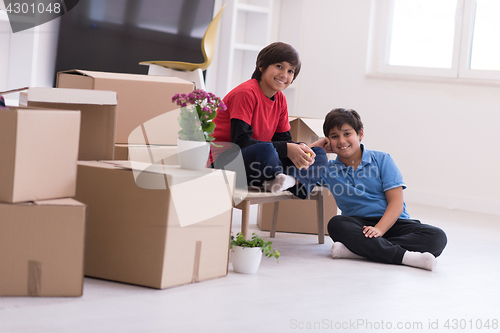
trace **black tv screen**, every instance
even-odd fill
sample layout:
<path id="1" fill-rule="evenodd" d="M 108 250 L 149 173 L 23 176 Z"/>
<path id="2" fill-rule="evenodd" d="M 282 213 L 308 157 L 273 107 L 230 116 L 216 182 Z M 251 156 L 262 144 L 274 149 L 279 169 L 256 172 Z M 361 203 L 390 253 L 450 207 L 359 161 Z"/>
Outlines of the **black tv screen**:
<path id="1" fill-rule="evenodd" d="M 140 61 L 160 60 L 194 62 L 199 63 L 204 61 L 201 49 L 201 40 L 213 16 L 214 0 L 80 0 L 76 7 L 61 17 L 56 60 L 56 73 L 63 70 L 77 69 L 110 72 L 140 74 L 147 74 L 148 66 L 139 65 Z"/>

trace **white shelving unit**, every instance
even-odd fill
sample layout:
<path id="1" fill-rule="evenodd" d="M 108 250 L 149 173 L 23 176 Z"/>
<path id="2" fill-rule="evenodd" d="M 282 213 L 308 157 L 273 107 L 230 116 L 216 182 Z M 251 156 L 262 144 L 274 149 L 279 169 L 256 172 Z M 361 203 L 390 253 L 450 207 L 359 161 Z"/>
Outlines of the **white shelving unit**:
<path id="1" fill-rule="evenodd" d="M 271 30 L 272 20 L 273 0 L 226 0 L 227 7 L 222 17 L 220 40 L 219 60 L 217 72 L 217 79 L 216 94 L 223 96 L 236 86 L 250 78 L 255 68 L 255 64 L 258 53 L 261 49 L 270 43 Z"/>

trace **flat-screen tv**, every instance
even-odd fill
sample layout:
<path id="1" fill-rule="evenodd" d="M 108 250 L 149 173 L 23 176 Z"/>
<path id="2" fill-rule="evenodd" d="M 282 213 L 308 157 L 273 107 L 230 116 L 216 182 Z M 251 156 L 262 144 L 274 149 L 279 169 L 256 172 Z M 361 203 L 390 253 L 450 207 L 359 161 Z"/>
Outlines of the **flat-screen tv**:
<path id="1" fill-rule="evenodd" d="M 142 61 L 160 60 L 194 62 L 204 62 L 201 50 L 201 40 L 213 16 L 214 0 L 81 0 L 73 9 L 61 17 L 56 60 L 56 72 L 73 69 L 139 74 L 147 74 L 148 66 L 138 65 Z"/>

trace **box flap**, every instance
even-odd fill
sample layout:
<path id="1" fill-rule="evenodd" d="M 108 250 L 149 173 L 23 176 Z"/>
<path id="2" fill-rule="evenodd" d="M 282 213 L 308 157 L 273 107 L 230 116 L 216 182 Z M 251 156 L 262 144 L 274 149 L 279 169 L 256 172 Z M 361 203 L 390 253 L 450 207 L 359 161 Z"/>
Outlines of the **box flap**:
<path id="1" fill-rule="evenodd" d="M 207 168 L 200 170 L 191 170 L 183 169 L 178 165 L 166 165 L 158 163 L 153 164 L 153 163 L 142 162 L 127 160 L 115 160 L 111 161 L 99 161 L 103 164 L 110 165 L 116 168 L 120 168 L 134 171 L 134 174 L 145 172 L 157 174 L 164 174 L 170 176 L 174 176 L 181 182 L 187 179 L 198 178 L 212 173 L 221 170 L 215 169 Z"/>
<path id="2" fill-rule="evenodd" d="M 107 163 L 100 161 L 78 161 L 78 165 L 93 167 L 98 167 L 102 168 L 113 169 L 120 168 L 120 167 L 114 164 Z"/>
<path id="3" fill-rule="evenodd" d="M 301 118 L 304 123 L 316 134 L 320 137 L 324 137 L 323 128 L 324 119 L 306 118 Z"/>
<path id="4" fill-rule="evenodd" d="M 41 200 L 32 202 L 36 205 L 41 206 L 84 206 L 86 205 L 74 199 L 70 198 L 63 198 L 61 199 Z"/>
<path id="5" fill-rule="evenodd" d="M 9 94 L 23 91 L 28 89 L 28 87 L 21 87 L 23 88 L 19 88 L 5 91 L 0 92 L 0 95 L 5 95 Z"/>
<path id="6" fill-rule="evenodd" d="M 289 117 L 289 122 L 292 123 L 292 121 L 300 121 L 302 122 L 319 137 L 324 137 L 323 130 L 323 125 L 324 121 L 325 120 L 316 118 L 296 117 Z"/>
<path id="7" fill-rule="evenodd" d="M 99 90 L 79 89 L 57 88 L 30 87 L 27 92 L 21 94 L 20 99 L 20 103 L 27 105 L 27 102 L 40 102 L 53 103 L 76 104 L 109 105 L 117 105 L 117 96 L 116 92 Z"/>

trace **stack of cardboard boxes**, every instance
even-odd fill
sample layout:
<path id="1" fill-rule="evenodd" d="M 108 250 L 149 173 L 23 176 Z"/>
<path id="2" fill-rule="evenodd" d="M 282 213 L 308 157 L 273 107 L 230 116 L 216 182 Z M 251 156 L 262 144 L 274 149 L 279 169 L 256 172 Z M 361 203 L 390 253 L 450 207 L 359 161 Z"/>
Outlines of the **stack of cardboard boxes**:
<path id="1" fill-rule="evenodd" d="M 86 206 L 71 198 L 75 196 L 80 123 L 80 112 L 45 109 L 6 108 L 0 110 L 0 286 L 0 296 L 78 296 L 82 294 L 83 282 L 83 258 Z"/>
<path id="2" fill-rule="evenodd" d="M 0 110 L 0 150 L 2 154 L 0 184 L 0 211 L 0 295 L 75 296 L 82 294 L 83 275 L 158 288 L 165 288 L 227 275 L 234 180 L 234 173 L 208 169 L 200 171 L 182 170 L 176 164 L 177 117 L 180 112 L 171 100 L 175 93 L 191 93 L 194 84 L 177 78 L 71 70 L 58 73 L 57 88 L 31 88 L 20 95 L 20 104 L 29 108 Z M 131 161 L 119 161 L 114 153 Z M 216 206 L 212 201 L 213 196 L 218 198 Z M 149 163 L 140 163 L 141 158 Z"/>

